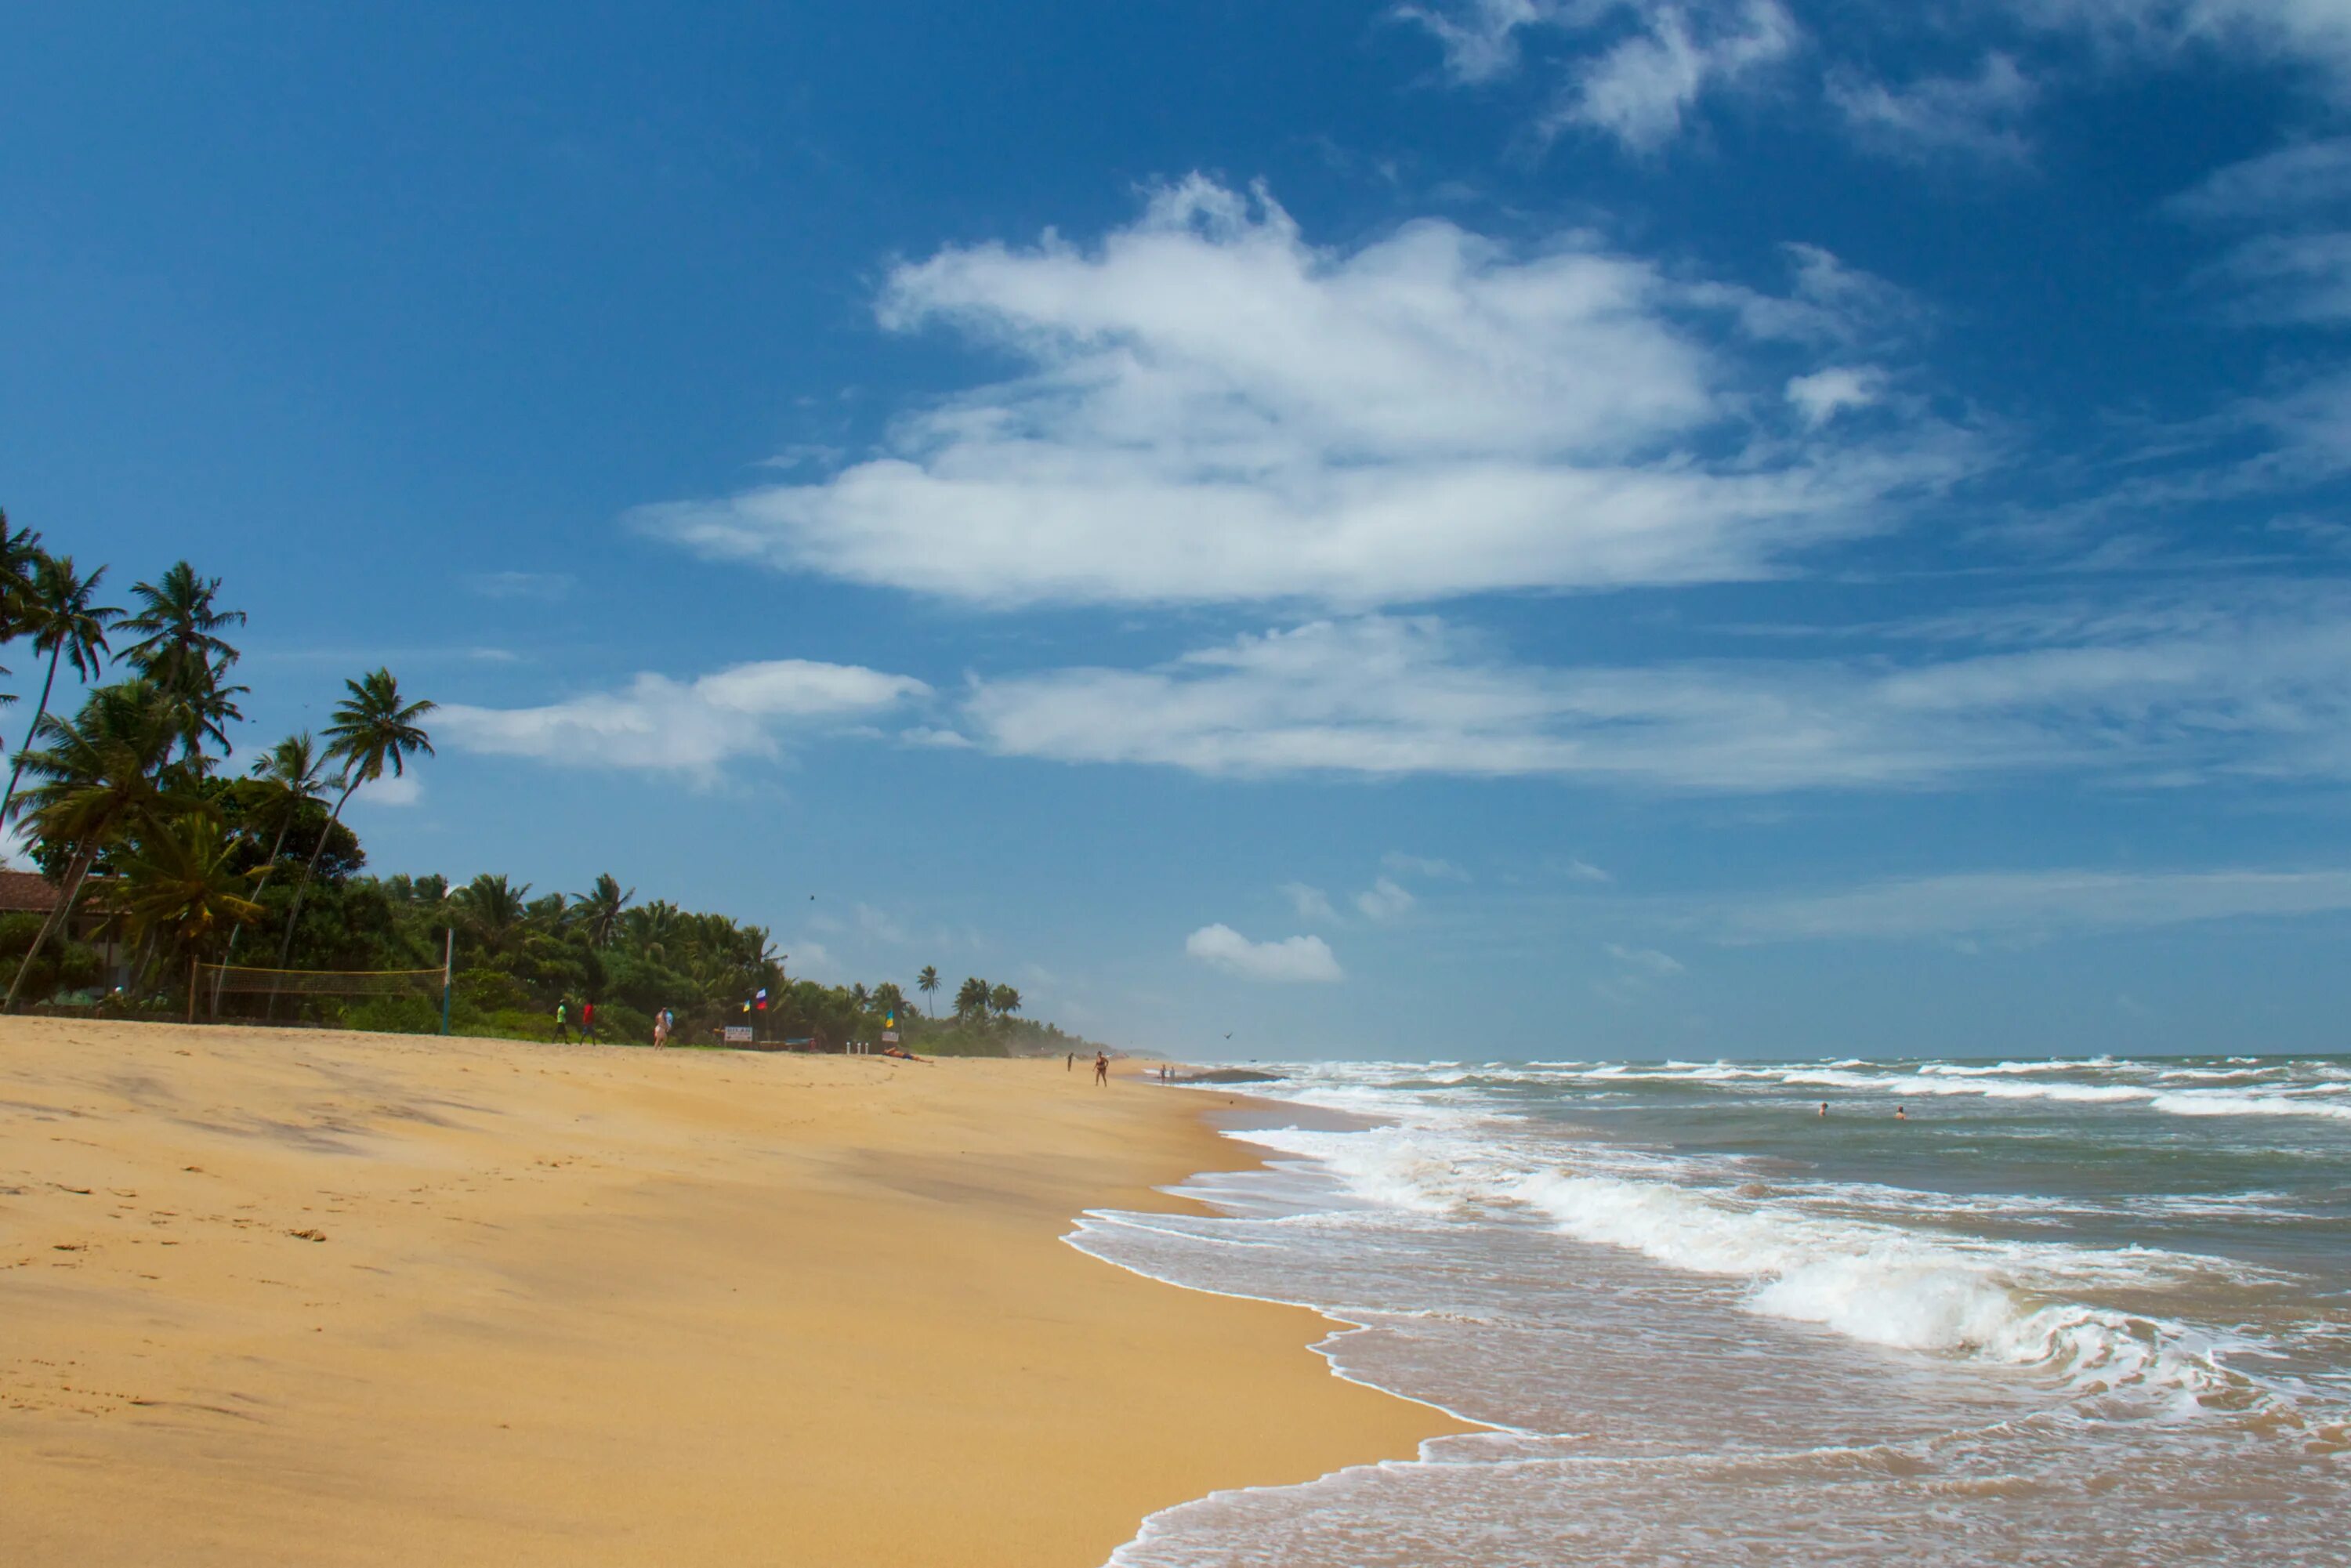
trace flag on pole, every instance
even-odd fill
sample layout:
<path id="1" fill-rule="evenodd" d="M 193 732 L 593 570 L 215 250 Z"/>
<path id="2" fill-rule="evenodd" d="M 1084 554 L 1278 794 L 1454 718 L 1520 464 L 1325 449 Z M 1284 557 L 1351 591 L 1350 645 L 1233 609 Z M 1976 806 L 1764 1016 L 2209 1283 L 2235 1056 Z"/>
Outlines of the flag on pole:
<path id="1" fill-rule="evenodd" d="M 768 1006 L 768 991 L 763 987 L 756 994 L 756 1006 L 760 1010 L 765 1010 Z"/>

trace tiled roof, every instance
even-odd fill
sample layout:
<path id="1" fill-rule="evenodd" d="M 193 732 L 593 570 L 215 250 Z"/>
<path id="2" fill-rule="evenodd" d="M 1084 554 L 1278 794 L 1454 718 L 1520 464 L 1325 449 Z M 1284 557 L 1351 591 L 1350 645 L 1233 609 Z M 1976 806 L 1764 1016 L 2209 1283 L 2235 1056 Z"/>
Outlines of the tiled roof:
<path id="1" fill-rule="evenodd" d="M 57 889 L 37 873 L 18 871 L 0 870 L 0 914 L 25 913 L 47 914 L 54 908 L 57 898 Z"/>

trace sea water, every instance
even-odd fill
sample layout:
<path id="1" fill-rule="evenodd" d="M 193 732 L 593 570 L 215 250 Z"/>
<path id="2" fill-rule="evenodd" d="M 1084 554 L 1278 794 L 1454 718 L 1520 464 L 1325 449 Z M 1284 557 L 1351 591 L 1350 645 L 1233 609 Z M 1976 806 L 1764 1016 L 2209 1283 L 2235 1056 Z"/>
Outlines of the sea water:
<path id="1" fill-rule="evenodd" d="M 1105 1260 L 1194 1288 L 1315 1306 L 1348 1326 L 1322 1346 L 1338 1375 L 1438 1406 L 1486 1429 L 1425 1444 L 1419 1458 L 1344 1470 L 1304 1485 L 1224 1492 L 1159 1513 L 1113 1560 L 1117 1568 L 1506 1568 L 1539 1564 L 1881 1563 L 1955 1564 L 2351 1563 L 2351 1060 L 2240 1056 L 2198 1059 L 1761 1062 L 1331 1063 L 1291 1066 L 1232 1134 L 1270 1153 L 1266 1169 L 1201 1176 L 1184 1187 L 1210 1215 L 1089 1213 L 1071 1240 Z"/>

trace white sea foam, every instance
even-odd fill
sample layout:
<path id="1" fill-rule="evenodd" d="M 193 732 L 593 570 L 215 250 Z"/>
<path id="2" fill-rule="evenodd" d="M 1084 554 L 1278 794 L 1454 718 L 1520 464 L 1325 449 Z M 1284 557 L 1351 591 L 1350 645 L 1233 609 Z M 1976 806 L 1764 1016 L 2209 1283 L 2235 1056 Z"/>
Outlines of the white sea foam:
<path id="1" fill-rule="evenodd" d="M 2080 1384 L 2191 1395 L 2217 1388 L 2226 1377 L 2208 1343 L 2174 1323 L 2073 1301 L 2067 1292 L 2153 1286 L 2228 1265 L 2175 1253 L 1953 1238 L 1876 1221 L 1826 1216 L 1667 1180 L 1543 1168 L 1536 1150 L 1425 1124 L 1335 1133 L 1293 1129 L 1247 1134 L 1249 1140 L 1319 1162 L 1369 1202 L 1421 1215 L 1441 1215 L 1488 1206 L 1526 1205 L 1576 1240 L 1625 1248 L 1673 1270 L 1747 1281 L 1749 1307 L 1767 1315 L 1818 1324 L 1864 1343 L 2031 1368 Z M 1605 1158 L 1669 1177 L 1691 1167 L 1670 1157 L 1608 1150 Z"/>

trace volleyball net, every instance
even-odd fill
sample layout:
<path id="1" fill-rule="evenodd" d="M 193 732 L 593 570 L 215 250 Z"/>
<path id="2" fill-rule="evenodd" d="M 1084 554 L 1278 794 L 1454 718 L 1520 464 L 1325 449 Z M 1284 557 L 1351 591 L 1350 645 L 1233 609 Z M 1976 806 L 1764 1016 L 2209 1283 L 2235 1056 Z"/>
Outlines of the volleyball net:
<path id="1" fill-rule="evenodd" d="M 351 998 L 415 997 L 430 999 L 443 1009 L 444 1033 L 450 970 L 446 966 L 428 969 L 366 970 L 284 969 L 200 962 L 194 966 L 190 998 L 191 1022 L 200 1007 L 217 1020 L 225 1010 L 242 1015 L 257 1000 L 260 1010 L 274 1016 L 279 998 Z"/>

